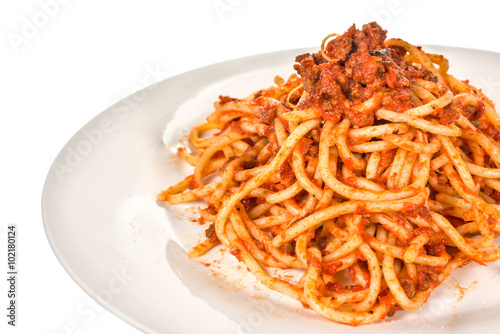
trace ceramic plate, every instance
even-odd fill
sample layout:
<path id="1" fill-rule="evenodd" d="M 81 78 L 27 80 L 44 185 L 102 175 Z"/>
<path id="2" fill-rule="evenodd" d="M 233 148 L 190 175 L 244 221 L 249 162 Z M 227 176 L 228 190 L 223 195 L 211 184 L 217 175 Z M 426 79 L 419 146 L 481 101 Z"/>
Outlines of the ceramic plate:
<path id="1" fill-rule="evenodd" d="M 254 91 L 272 85 L 276 74 L 285 78 L 292 73 L 295 56 L 309 50 L 299 49 L 248 57 L 202 68 L 166 80 L 133 94 L 95 117 L 70 139 L 61 151 L 48 174 L 42 200 L 43 218 L 47 236 L 57 257 L 72 278 L 91 296 L 112 312 L 139 329 L 149 333 L 305 333 L 409 333 L 490 331 L 500 326 L 500 270 L 498 262 L 483 266 L 472 264 L 457 271 L 440 286 L 421 309 L 412 312 L 400 311 L 393 317 L 372 325 L 353 327 L 333 323 L 302 307 L 300 303 L 268 290 L 258 283 L 224 250 L 217 248 L 199 260 L 189 260 L 185 252 L 199 241 L 205 227 L 196 222 L 196 203 L 172 207 L 155 202 L 156 194 L 190 174 L 189 168 L 174 155 L 177 145 L 184 140 L 192 126 L 203 121 L 212 110 L 212 103 L 221 95 L 244 97 Z M 500 101 L 500 54 L 482 51 L 447 47 L 429 47 L 425 51 L 444 54 L 451 62 L 450 73 L 483 88 L 484 92 L 496 101 Z"/>

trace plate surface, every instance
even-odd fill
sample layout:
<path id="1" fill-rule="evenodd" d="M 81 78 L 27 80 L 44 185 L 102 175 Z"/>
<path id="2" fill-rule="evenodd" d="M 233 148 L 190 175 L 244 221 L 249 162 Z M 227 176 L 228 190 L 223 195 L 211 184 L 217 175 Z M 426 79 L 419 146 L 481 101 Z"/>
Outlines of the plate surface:
<path id="1" fill-rule="evenodd" d="M 139 329 L 149 333 L 255 333 L 285 332 L 289 334 L 309 332 L 316 333 L 418 333 L 441 332 L 468 333 L 473 330 L 492 330 L 500 325 L 500 270 L 498 262 L 483 266 L 471 264 L 457 271 L 440 286 L 421 309 L 412 312 L 400 311 L 393 317 L 379 323 L 355 328 L 331 322 L 305 309 L 298 303 L 261 286 L 225 251 L 216 249 L 199 261 L 187 259 L 186 251 L 196 243 L 205 228 L 196 222 L 196 204 L 171 207 L 155 202 L 157 193 L 187 176 L 191 172 L 174 154 L 176 146 L 185 139 L 191 127 L 203 121 L 212 110 L 212 103 L 221 95 L 243 97 L 258 89 L 271 86 L 276 75 L 286 78 L 293 73 L 294 56 L 312 50 L 298 49 L 242 58 L 198 69 L 166 80 L 133 94 L 95 117 L 68 141 L 56 159 L 47 177 L 42 200 L 42 211 L 46 233 L 56 256 L 73 279 L 91 296 L 112 312 Z M 500 102 L 500 54 L 482 51 L 447 47 L 427 46 L 424 51 L 444 54 L 450 61 L 450 73 L 479 87 L 494 101 Z"/>

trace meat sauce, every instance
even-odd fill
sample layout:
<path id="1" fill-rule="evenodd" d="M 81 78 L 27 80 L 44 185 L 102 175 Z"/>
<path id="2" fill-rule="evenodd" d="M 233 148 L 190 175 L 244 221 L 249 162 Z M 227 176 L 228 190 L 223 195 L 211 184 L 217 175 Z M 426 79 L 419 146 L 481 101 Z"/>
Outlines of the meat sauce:
<path id="1" fill-rule="evenodd" d="M 312 54 L 307 53 L 297 57 L 295 69 L 302 78 L 302 82 L 305 93 L 298 106 L 299 109 L 317 108 L 324 119 L 338 121 L 345 115 L 355 127 L 362 127 L 374 125 L 374 110 L 368 110 L 359 108 L 361 104 L 380 92 L 376 97 L 376 105 L 397 112 L 402 112 L 415 106 L 410 99 L 410 80 L 417 78 L 422 78 L 436 82 L 436 78 L 427 70 L 415 67 L 411 62 L 404 60 L 405 51 L 396 47 L 386 48 L 384 42 L 386 38 L 386 31 L 373 22 L 363 26 L 360 31 L 353 25 L 347 32 L 327 43 L 324 52 L 328 60 L 320 52 Z"/>

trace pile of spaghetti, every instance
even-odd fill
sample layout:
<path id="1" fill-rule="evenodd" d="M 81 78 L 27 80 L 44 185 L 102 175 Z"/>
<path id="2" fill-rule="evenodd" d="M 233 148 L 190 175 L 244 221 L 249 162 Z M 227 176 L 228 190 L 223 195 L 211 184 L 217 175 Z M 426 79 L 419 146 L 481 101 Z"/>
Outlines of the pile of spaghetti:
<path id="1" fill-rule="evenodd" d="M 324 317 L 350 325 L 366 324 L 394 314 L 400 308 L 413 311 L 423 305 L 431 293 L 450 273 L 473 260 L 482 264 L 500 259 L 500 251 L 493 242 L 500 229 L 500 120 L 491 101 L 466 81 L 460 81 L 448 73 L 448 60 L 442 56 L 428 53 L 400 39 L 386 39 L 386 31 L 373 22 L 358 29 L 354 26 L 342 35 L 326 36 L 318 53 L 298 55 L 294 68 L 297 72 L 286 81 L 276 76 L 275 86 L 258 91 L 243 99 L 220 96 L 206 122 L 192 129 L 189 139 L 196 153 L 191 153 L 185 148 L 179 150 L 180 157 L 194 167 L 193 174 L 159 194 L 158 200 L 175 204 L 204 199 L 209 205 L 199 209 L 200 219 L 207 224 L 206 239 L 189 252 L 189 257 L 197 257 L 221 242 L 264 285 L 298 300 Z M 304 274 L 294 282 L 271 275 L 267 268 L 295 268 Z"/>

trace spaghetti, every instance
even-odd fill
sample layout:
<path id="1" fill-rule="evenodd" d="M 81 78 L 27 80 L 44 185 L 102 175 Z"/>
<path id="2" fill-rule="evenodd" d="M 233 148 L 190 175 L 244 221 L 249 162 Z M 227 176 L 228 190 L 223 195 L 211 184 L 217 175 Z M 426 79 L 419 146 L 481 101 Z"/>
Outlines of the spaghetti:
<path id="1" fill-rule="evenodd" d="M 333 34 L 324 39 L 320 52 L 298 56 L 294 67 L 297 73 L 286 80 L 275 78 L 275 86 L 260 90 L 243 99 L 220 96 L 206 122 L 192 129 L 189 140 L 197 154 L 191 154 L 184 148 L 179 150 L 180 157 L 194 167 L 194 173 L 158 195 L 158 200 L 175 204 L 204 199 L 209 206 L 199 209 L 201 220 L 210 223 L 205 239 L 187 254 L 196 258 L 221 242 L 264 285 L 298 300 L 323 316 L 337 322 L 353 325 L 365 324 L 391 316 L 400 308 L 413 311 L 423 305 L 431 293 L 450 273 L 471 261 L 482 263 L 500 259 L 500 249 L 495 246 L 494 239 L 500 232 L 500 143 L 499 118 L 491 101 L 466 81 L 460 81 L 448 73 L 449 63 L 443 56 L 426 53 L 421 49 L 399 39 L 386 39 L 386 31 L 371 22 L 358 30 L 354 25 L 342 35 Z M 304 274 L 297 282 L 289 282 L 270 275 L 266 268 L 296 268 Z M 218 133 L 207 137 L 202 134 L 215 129 Z"/>

